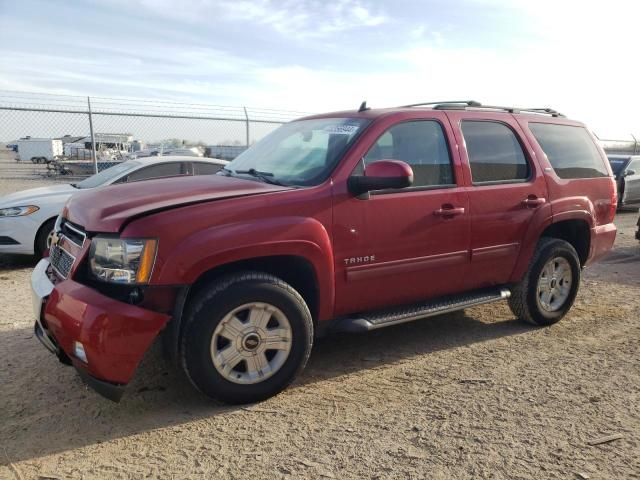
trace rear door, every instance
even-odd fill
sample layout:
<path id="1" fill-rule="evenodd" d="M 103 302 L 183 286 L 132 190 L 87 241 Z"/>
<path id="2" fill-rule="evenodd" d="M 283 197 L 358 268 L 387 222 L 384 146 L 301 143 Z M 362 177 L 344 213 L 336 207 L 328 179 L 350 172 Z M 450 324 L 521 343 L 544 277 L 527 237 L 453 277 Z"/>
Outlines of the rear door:
<path id="1" fill-rule="evenodd" d="M 483 112 L 465 112 L 448 112 L 459 144 L 462 161 L 469 183 L 469 208 L 471 219 L 471 231 L 470 238 L 471 260 L 466 280 L 466 288 L 471 289 L 507 283 L 514 268 L 527 230 L 534 214 L 547 203 L 547 191 L 543 173 L 533 160 L 533 155 L 524 138 L 521 128 L 511 115 Z"/>

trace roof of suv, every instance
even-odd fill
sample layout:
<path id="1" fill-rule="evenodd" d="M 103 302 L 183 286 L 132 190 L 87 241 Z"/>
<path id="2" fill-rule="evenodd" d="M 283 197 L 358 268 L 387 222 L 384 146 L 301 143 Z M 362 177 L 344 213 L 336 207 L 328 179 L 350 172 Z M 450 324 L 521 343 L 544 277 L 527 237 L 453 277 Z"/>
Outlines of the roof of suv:
<path id="1" fill-rule="evenodd" d="M 524 108 L 503 106 L 485 105 L 472 100 L 467 100 L 463 101 L 427 102 L 388 108 L 384 108 L 370 109 L 364 101 L 357 110 L 349 110 L 326 113 L 305 117 L 305 119 L 336 117 L 347 117 L 366 118 L 371 119 L 392 114 L 413 111 L 417 108 L 433 110 L 464 111 L 483 111 L 495 113 L 516 114 L 524 114 L 534 116 L 543 116 L 566 119 L 564 115 L 554 109 L 548 108 Z"/>

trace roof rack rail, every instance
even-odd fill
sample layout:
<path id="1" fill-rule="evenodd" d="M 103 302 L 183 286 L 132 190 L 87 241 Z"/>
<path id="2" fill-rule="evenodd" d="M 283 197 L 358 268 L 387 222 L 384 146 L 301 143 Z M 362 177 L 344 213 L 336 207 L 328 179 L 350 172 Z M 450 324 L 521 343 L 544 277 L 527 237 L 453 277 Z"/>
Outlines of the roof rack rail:
<path id="1" fill-rule="evenodd" d="M 462 100 L 460 101 L 449 101 L 427 102 L 420 103 L 404 105 L 399 108 L 405 108 L 421 106 L 442 105 L 456 105 L 477 106 L 481 106 L 480 102 L 472 100 Z"/>
<path id="2" fill-rule="evenodd" d="M 548 108 L 523 108 L 520 110 L 529 112 L 540 113 L 549 114 L 555 117 L 564 117 L 566 116 L 554 109 Z"/>
<path id="3" fill-rule="evenodd" d="M 488 105 L 484 105 L 479 102 L 471 100 L 465 100 L 463 101 L 452 101 L 428 102 L 405 105 L 399 108 L 407 108 L 421 106 L 433 106 L 434 109 L 439 110 L 465 110 L 468 108 L 474 108 L 505 111 L 509 113 L 514 113 L 529 112 L 539 114 L 546 114 L 555 117 L 562 117 L 566 116 L 551 108 L 524 108 L 500 106 Z"/>

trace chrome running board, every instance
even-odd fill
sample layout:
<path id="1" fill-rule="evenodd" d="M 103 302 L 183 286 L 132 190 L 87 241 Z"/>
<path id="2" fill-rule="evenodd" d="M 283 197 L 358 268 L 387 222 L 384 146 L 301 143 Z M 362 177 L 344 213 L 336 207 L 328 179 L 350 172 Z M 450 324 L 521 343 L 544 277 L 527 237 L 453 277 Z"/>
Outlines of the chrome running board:
<path id="1" fill-rule="evenodd" d="M 408 322 L 423 318 L 451 312 L 474 306 L 495 302 L 510 297 L 511 293 L 507 288 L 496 288 L 494 289 L 485 289 L 436 299 L 421 303 L 373 312 L 368 312 L 356 317 L 348 317 L 338 320 L 333 329 L 337 331 L 350 332 L 363 332 Z"/>

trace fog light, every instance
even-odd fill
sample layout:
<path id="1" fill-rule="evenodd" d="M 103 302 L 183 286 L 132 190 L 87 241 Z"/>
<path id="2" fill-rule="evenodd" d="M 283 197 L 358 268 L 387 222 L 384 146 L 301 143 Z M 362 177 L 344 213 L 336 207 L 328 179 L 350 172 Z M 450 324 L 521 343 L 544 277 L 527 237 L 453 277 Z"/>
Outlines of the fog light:
<path id="1" fill-rule="evenodd" d="M 88 362 L 85 351 L 83 345 L 79 342 L 76 341 L 74 344 L 74 355 L 79 359 L 85 363 L 89 363 Z"/>

